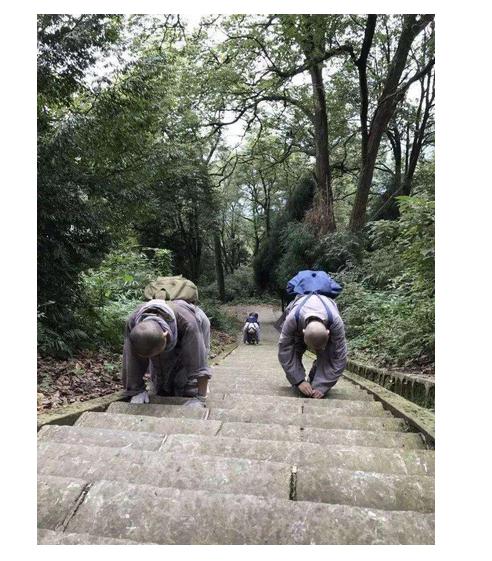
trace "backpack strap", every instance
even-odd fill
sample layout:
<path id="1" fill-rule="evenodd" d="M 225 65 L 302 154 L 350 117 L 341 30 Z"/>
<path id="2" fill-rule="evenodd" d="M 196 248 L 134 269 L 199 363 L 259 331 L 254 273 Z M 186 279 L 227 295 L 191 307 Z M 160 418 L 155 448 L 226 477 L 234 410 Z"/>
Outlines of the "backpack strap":
<path id="1" fill-rule="evenodd" d="M 299 327 L 299 322 L 300 312 L 302 308 L 306 302 L 312 295 L 312 293 L 310 293 L 306 295 L 306 297 L 301 301 L 300 301 L 296 309 L 295 316 L 295 317 L 297 328 Z"/>
<path id="2" fill-rule="evenodd" d="M 328 328 L 333 322 L 333 316 L 331 312 L 331 311 L 326 303 L 317 292 L 315 294 L 322 303 L 324 307 L 327 314 Z"/>
<path id="3" fill-rule="evenodd" d="M 315 291 L 306 295 L 306 296 L 298 305 L 296 309 L 295 316 L 297 328 L 299 327 L 299 322 L 300 312 L 302 308 L 306 302 L 312 295 L 316 295 L 323 305 L 325 309 L 327 315 L 328 327 L 333 323 L 333 316 L 331 311 L 324 300 L 323 300 L 319 294 Z"/>

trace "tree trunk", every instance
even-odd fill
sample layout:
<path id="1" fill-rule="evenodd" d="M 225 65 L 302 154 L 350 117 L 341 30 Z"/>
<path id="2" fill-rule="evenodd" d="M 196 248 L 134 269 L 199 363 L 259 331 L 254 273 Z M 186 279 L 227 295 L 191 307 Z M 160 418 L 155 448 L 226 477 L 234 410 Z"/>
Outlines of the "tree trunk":
<path id="1" fill-rule="evenodd" d="M 316 164 L 316 169 L 317 189 L 314 204 L 314 221 L 321 229 L 323 233 L 336 231 L 336 226 L 333 207 L 333 198 L 329 157 L 328 128 L 328 119 L 326 107 L 326 100 L 322 72 L 322 64 L 316 64 L 310 68 L 310 72 L 313 91 Z"/>
<path id="2" fill-rule="evenodd" d="M 351 231 L 356 232 L 362 229 L 366 224 L 367 205 L 380 143 L 389 122 L 393 115 L 398 104 L 404 96 L 405 89 L 398 89 L 400 79 L 406 64 L 408 56 L 413 40 L 431 20 L 432 16 L 424 16 L 417 22 L 417 15 L 405 15 L 404 24 L 395 55 L 388 70 L 383 90 L 379 98 L 377 107 L 372 119 L 367 142 L 367 150 L 361 154 L 361 167 L 357 191 L 352 211 L 349 227 Z"/>
<path id="3" fill-rule="evenodd" d="M 402 194 L 402 158 L 401 135 L 396 125 L 393 129 L 387 131 L 387 135 L 390 141 L 392 148 L 395 164 L 394 173 L 391 186 L 378 201 L 375 214 L 370 218 L 373 220 L 377 219 L 388 220 L 394 220 L 398 218 L 399 212 L 395 197 Z"/>
<path id="4" fill-rule="evenodd" d="M 413 137 L 410 143 L 410 124 L 407 122 L 406 131 L 405 168 L 403 178 L 401 171 L 402 164 L 401 135 L 396 126 L 393 131 L 386 131 L 392 145 L 395 161 L 395 180 L 391 190 L 383 198 L 382 205 L 373 218 L 394 220 L 400 217 L 399 207 L 394 197 L 401 196 L 411 196 L 414 175 L 425 140 L 435 93 L 433 82 L 434 78 L 430 72 L 429 75 L 421 80 L 421 95 L 416 115 Z"/>
<path id="5" fill-rule="evenodd" d="M 225 302 L 225 290 L 224 271 L 222 257 L 222 251 L 220 239 L 218 232 L 214 228 L 214 245 L 215 261 L 216 275 L 218 291 L 219 299 L 221 302 Z"/>

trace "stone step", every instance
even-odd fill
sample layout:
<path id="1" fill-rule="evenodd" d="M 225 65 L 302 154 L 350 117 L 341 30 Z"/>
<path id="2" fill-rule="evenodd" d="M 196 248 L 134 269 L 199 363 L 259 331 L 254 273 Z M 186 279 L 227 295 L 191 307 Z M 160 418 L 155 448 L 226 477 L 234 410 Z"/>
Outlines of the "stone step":
<path id="1" fill-rule="evenodd" d="M 373 448 L 369 447 L 336 445 L 324 446 L 306 442 L 293 442 L 222 437 L 210 438 L 198 435 L 169 435 L 162 447 L 162 452 L 182 453 L 191 456 L 198 454 L 237 457 L 285 462 L 289 464 L 315 466 L 320 469 L 338 467 L 356 471 L 363 471 L 415 475 L 434 475 L 434 450 L 400 450 L 393 448 Z"/>
<path id="2" fill-rule="evenodd" d="M 75 426 L 93 427 L 116 430 L 121 430 L 141 432 L 151 432 L 161 434 L 205 434 L 213 437 L 221 427 L 222 423 L 218 421 L 204 421 L 196 419 L 156 417 L 136 415 L 131 415 L 111 413 L 86 412 L 76 421 Z"/>
<path id="3" fill-rule="evenodd" d="M 104 479 L 140 484 L 187 489 L 199 489 L 232 494 L 242 493 L 246 488 L 250 494 L 288 499 L 290 490 L 291 465 L 285 463 L 260 461 L 244 458 L 232 458 L 202 455 L 193 457 L 177 454 L 161 454 L 147 451 L 106 448 L 46 442 L 38 442 L 38 472 L 43 475 L 71 477 L 81 480 L 94 481 Z"/>
<path id="4" fill-rule="evenodd" d="M 244 411 L 246 412 L 253 411 L 261 414 L 270 412 L 279 415 L 302 415 L 317 416 L 321 418 L 341 416 L 367 417 L 384 418 L 393 418 L 390 412 L 383 409 L 381 403 L 364 401 L 337 400 L 337 407 L 319 407 L 311 406 L 308 400 L 269 401 L 241 400 L 232 400 L 231 404 L 227 398 L 220 400 L 207 399 L 207 406 L 212 410 L 220 409 L 223 410 Z M 318 400 L 310 400 L 313 403 Z"/>
<path id="5" fill-rule="evenodd" d="M 44 441 L 57 442 L 68 444 L 81 444 L 89 446 L 96 446 L 120 448 L 126 448 L 155 451 L 161 447 L 165 439 L 165 435 L 154 433 L 136 432 L 130 431 L 114 430 L 102 428 L 94 428 L 82 426 L 56 425 L 44 425 L 38 433 L 38 440 Z"/>
<path id="6" fill-rule="evenodd" d="M 434 478 L 427 476 L 416 476 L 357 471 L 352 471 L 340 468 L 321 469 L 317 466 L 302 465 L 297 468 L 296 495 L 296 500 L 348 505 L 387 510 L 430 512 L 434 512 Z"/>
<path id="7" fill-rule="evenodd" d="M 210 386 L 215 385 L 220 385 L 229 384 L 250 386 L 259 387 L 264 387 L 268 388 L 281 386 L 292 387 L 284 376 L 233 375 L 218 374 L 214 373 L 210 381 Z M 354 384 L 345 380 L 339 380 L 334 388 L 334 389 L 365 393 L 365 390 L 363 390 Z"/>
<path id="8" fill-rule="evenodd" d="M 282 368 L 277 358 L 277 354 L 271 351 L 264 353 L 259 352 L 252 355 L 247 355 L 243 356 L 237 355 L 229 355 L 228 360 L 225 362 L 215 366 L 219 368 L 234 368 L 239 367 L 244 369 L 248 368 L 257 370 L 259 366 L 271 369 L 274 369 L 282 371 Z M 311 360 L 302 361 L 306 367 L 310 367 L 313 361 Z"/>
<path id="9" fill-rule="evenodd" d="M 240 384 L 238 385 L 233 383 L 229 384 L 225 383 L 215 384 L 212 381 L 209 386 L 210 395 L 214 396 L 217 394 L 238 394 L 265 395 L 279 397 L 300 397 L 300 393 L 297 389 L 285 384 L 274 385 L 266 387 L 262 386 L 256 387 Z M 339 399 L 362 400 L 373 401 L 373 396 L 364 390 L 350 389 L 341 389 L 336 387 L 329 391 L 326 399 Z"/>
<path id="10" fill-rule="evenodd" d="M 426 447 L 423 439 L 420 434 L 416 433 L 393 432 L 387 431 L 364 431 L 331 429 L 330 430 L 311 427 L 301 431 L 301 441 L 315 443 L 322 445 L 341 444 L 387 448 L 416 449 L 425 449 Z"/>
<path id="11" fill-rule="evenodd" d="M 88 534 L 57 532 L 52 530 L 38 529 L 37 536 L 38 536 L 37 543 L 39 545 L 84 545 L 88 544 L 95 545 L 137 545 L 140 543 L 132 540 L 105 537 Z"/>
<path id="12" fill-rule="evenodd" d="M 38 442 L 38 472 L 43 475 L 70 477 L 91 482 L 98 480 L 116 480 L 130 483 L 187 489 L 198 489 L 224 493 L 242 494 L 246 488 L 249 494 L 289 499 L 292 489 L 292 465 L 288 463 L 218 456 L 198 455 L 193 456 L 169 452 L 163 453 L 126 449 L 104 448 L 48 442 Z M 296 500 L 342 504 L 387 510 L 410 510 L 431 513 L 434 509 L 434 485 L 432 477 L 378 473 L 307 465 L 297 466 Z"/>
<path id="13" fill-rule="evenodd" d="M 432 544 L 434 540 L 434 517 L 430 513 L 384 511 L 348 506 L 293 501 L 249 495 L 232 495 L 202 491 L 170 489 L 108 481 L 97 481 L 92 486 L 74 515 L 69 522 L 66 531 L 136 541 L 140 543 L 151 542 L 162 544 L 276 544 Z"/>
<path id="14" fill-rule="evenodd" d="M 423 439 L 416 433 L 406 433 L 402 432 L 311 428 L 302 430 L 299 426 L 289 425 L 215 421 L 211 420 L 203 421 L 192 419 L 179 419 L 107 413 L 86 412 L 76 421 L 76 426 L 80 426 L 142 432 L 152 432 L 160 434 L 203 434 L 211 436 L 217 435 L 262 440 L 274 440 L 298 442 L 303 441 L 318 443 L 324 445 L 340 445 L 391 448 L 425 449 Z"/>
<path id="15" fill-rule="evenodd" d="M 232 438 L 217 436 L 213 438 L 199 435 L 162 435 L 150 433 L 138 433 L 85 427 L 48 425 L 38 433 L 38 440 L 71 444 L 138 450 L 159 451 L 163 453 L 181 454 L 190 456 L 199 455 L 234 457 L 281 462 L 298 465 L 313 465 L 322 468 L 338 467 L 351 470 L 414 475 L 432 475 L 434 471 L 434 452 L 429 450 L 403 450 L 354 446 L 350 447 L 339 445 L 325 446 L 304 442 L 294 442 Z M 147 446 L 140 446 L 139 439 L 142 435 L 147 442 Z"/>
<path id="16" fill-rule="evenodd" d="M 215 394 L 207 397 L 207 403 L 208 407 L 234 408 L 254 405 L 260 409 L 272 407 L 287 411 L 298 411 L 302 407 L 305 413 L 326 413 L 331 414 L 336 409 L 340 411 L 347 410 L 354 414 L 361 416 L 387 416 L 392 414 L 383 409 L 382 403 L 372 400 L 353 401 L 329 398 L 321 399 L 282 397 L 274 397 L 266 395 L 238 394 Z M 151 403 L 172 404 L 176 405 L 185 403 L 189 398 L 170 396 L 159 396 L 153 395 L 149 397 Z"/>
<path id="17" fill-rule="evenodd" d="M 88 485 L 88 481 L 65 477 L 38 476 L 37 489 L 37 523 L 39 528 L 55 530 L 61 527 L 72 511 L 76 508 L 77 502 L 82 496 Z"/>
<path id="18" fill-rule="evenodd" d="M 134 415 L 170 418 L 184 418 L 189 411 L 189 418 L 195 418 L 199 416 L 204 419 L 208 414 L 208 419 L 213 420 L 241 422 L 289 424 L 305 427 L 336 428 L 365 430 L 406 431 L 407 427 L 404 421 L 390 416 L 378 416 L 380 417 L 350 415 L 351 411 L 346 409 L 340 409 L 336 415 L 324 412 L 303 414 L 299 411 L 286 412 L 279 408 L 272 407 L 268 409 L 257 408 L 253 405 L 224 409 L 212 407 L 208 410 L 176 405 L 142 404 L 133 404 L 121 402 L 115 402 L 109 407 L 107 412 Z"/>
<path id="19" fill-rule="evenodd" d="M 239 369 L 235 368 L 227 369 L 212 368 L 212 380 L 231 380 L 238 379 L 244 382 L 251 380 L 256 382 L 267 381 L 282 381 L 287 384 L 289 383 L 285 374 L 281 371 L 277 371 L 265 369 L 261 366 L 258 371 L 249 371 L 246 369 Z M 355 387 L 353 383 L 344 377 L 340 377 L 338 382 L 345 386 L 351 386 Z"/>
<path id="20" fill-rule="evenodd" d="M 252 408 L 245 408 L 230 409 L 210 408 L 209 420 L 214 420 L 250 423 L 264 423 L 289 424 L 304 427 L 315 427 L 329 429 L 350 429 L 376 431 L 405 431 L 409 429 L 403 420 L 390 417 L 365 417 L 355 416 L 304 414 L 292 414 L 275 411 L 266 411 L 256 410 Z"/>
<path id="21" fill-rule="evenodd" d="M 109 413 L 116 413 L 138 415 L 147 415 L 160 417 L 173 418 L 206 419 L 209 413 L 205 407 L 200 408 L 181 405 L 159 404 L 134 404 L 126 402 L 112 402 L 106 411 Z"/>
<path id="22" fill-rule="evenodd" d="M 361 401 L 337 400 L 337 407 L 326 407 L 328 408 L 310 406 L 308 400 L 263 401 L 234 399 L 231 395 L 230 401 L 227 397 L 224 399 L 218 399 L 208 398 L 206 402 L 208 408 L 212 410 L 229 410 L 237 412 L 252 412 L 263 415 L 268 413 L 278 415 L 307 415 L 322 418 L 344 416 L 386 418 L 393 418 L 390 412 L 384 410 L 381 404 L 377 402 Z"/>
<path id="23" fill-rule="evenodd" d="M 304 441 L 327 445 L 340 445 L 373 447 L 421 449 L 425 448 L 422 438 L 417 433 L 412 433 L 385 431 L 376 431 L 308 428 L 303 430 L 299 427 L 294 425 L 268 424 L 233 422 L 224 422 L 219 432 L 220 436 L 265 440 L 274 440 L 298 442 Z"/>

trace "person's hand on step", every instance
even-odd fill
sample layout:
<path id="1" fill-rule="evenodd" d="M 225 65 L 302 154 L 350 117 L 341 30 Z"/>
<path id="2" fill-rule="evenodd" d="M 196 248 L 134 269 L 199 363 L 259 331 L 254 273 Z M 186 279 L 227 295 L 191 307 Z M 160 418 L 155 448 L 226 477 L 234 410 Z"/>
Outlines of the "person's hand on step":
<path id="1" fill-rule="evenodd" d="M 299 390 L 303 394 L 308 397 L 312 397 L 313 391 L 313 390 L 310 383 L 306 381 L 304 381 L 297 386 Z"/>
<path id="2" fill-rule="evenodd" d="M 320 390 L 314 389 L 312 394 L 311 397 L 316 399 L 320 399 L 323 398 L 323 394 L 319 391 Z"/>

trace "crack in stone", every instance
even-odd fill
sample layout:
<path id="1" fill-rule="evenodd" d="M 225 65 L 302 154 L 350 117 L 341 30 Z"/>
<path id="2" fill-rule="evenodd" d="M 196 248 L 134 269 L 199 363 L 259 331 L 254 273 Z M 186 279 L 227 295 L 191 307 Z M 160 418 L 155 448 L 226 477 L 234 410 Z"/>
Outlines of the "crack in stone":
<path id="1" fill-rule="evenodd" d="M 158 452 L 162 452 L 166 448 L 166 444 L 168 444 L 169 440 L 169 435 L 167 434 L 165 434 L 161 443 L 159 447 Z"/>
<path id="2" fill-rule="evenodd" d="M 57 525 L 55 529 L 56 531 L 65 532 L 68 525 L 73 518 L 84 501 L 88 493 L 93 486 L 94 482 L 88 482 L 84 487 L 81 492 L 75 503 L 74 507 L 69 512 L 61 524 Z"/>
<path id="3" fill-rule="evenodd" d="M 294 464 L 291 468 L 290 478 L 289 491 L 289 500 L 296 501 L 297 499 L 297 465 Z"/>
<path id="4" fill-rule="evenodd" d="M 225 423 L 221 422 L 219 427 L 217 431 L 214 436 L 217 436 L 221 430 L 223 426 L 223 424 Z"/>

